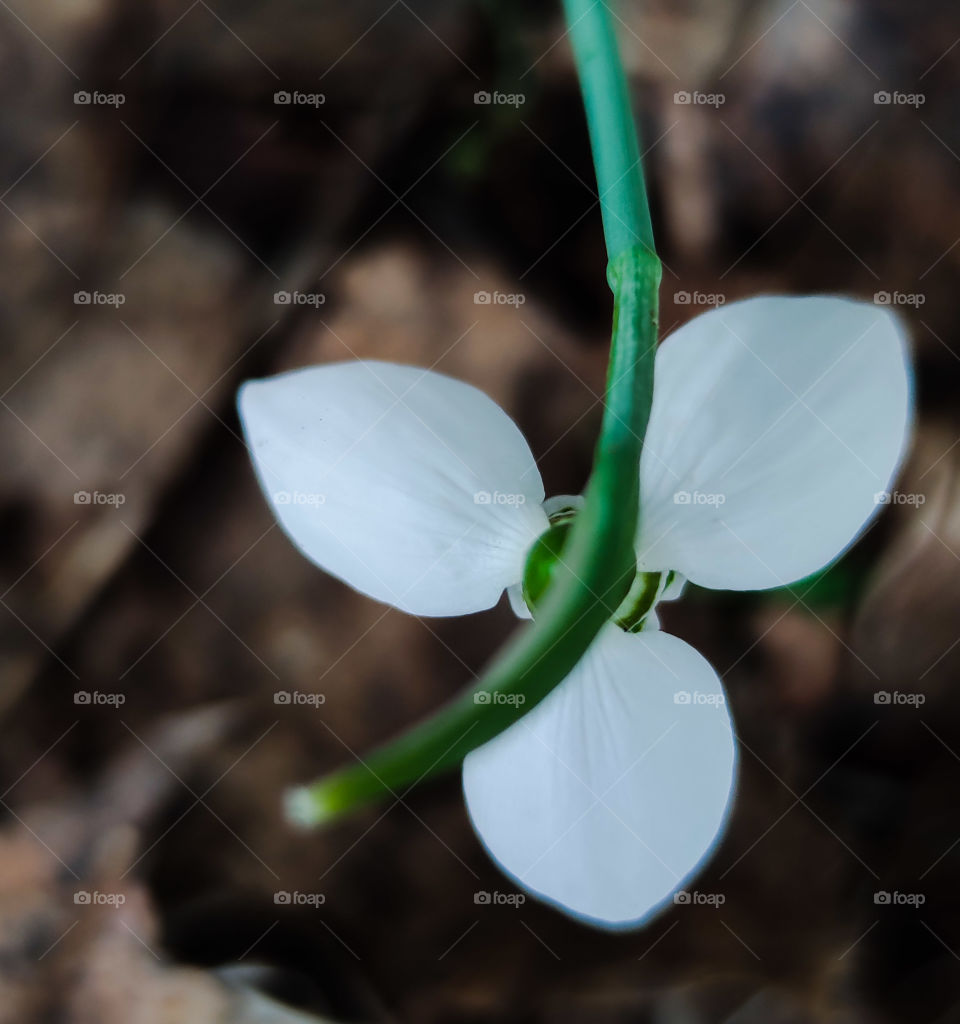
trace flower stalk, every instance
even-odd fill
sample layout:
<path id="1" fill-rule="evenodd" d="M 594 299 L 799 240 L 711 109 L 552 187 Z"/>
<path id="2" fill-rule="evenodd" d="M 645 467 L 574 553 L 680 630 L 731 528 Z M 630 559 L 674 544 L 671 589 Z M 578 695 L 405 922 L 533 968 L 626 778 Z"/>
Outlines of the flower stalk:
<path id="1" fill-rule="evenodd" d="M 562 559 L 531 625 L 519 630 L 485 670 L 476 685 L 422 723 L 355 763 L 288 794 L 289 816 L 302 825 L 315 825 L 377 799 L 395 796 L 425 778 L 456 767 L 470 751 L 496 736 L 535 706 L 569 674 L 628 593 L 637 571 L 635 544 L 638 522 L 640 453 L 651 409 L 661 267 L 653 249 L 652 230 L 628 89 L 609 12 L 602 0 L 563 0 L 583 96 L 595 167 L 608 257 L 607 279 L 614 298 L 612 341 L 602 423 L 583 508 L 574 521 Z"/>

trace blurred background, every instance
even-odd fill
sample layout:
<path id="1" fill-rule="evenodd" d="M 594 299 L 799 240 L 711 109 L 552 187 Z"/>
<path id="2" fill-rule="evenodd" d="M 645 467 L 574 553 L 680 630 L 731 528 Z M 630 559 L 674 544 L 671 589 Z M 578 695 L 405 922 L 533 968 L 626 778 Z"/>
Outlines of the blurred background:
<path id="1" fill-rule="evenodd" d="M 0 4 L 0 245 L 2 249 L 0 572 L 0 1022 L 412 1021 L 651 1022 L 655 1023 L 960 1021 L 960 510 L 960 288 L 960 15 L 954 3 L 834 0 L 623 3 L 617 24 L 640 118 L 663 275 L 663 333 L 710 305 L 762 292 L 837 292 L 898 306 L 914 339 L 919 413 L 912 452 L 893 499 L 851 553 L 821 577 L 766 595 L 689 594 L 664 610 L 666 628 L 693 642 L 724 676 L 741 743 L 741 780 L 729 830 L 695 887 L 723 899 L 672 907 L 636 933 L 608 936 L 539 905 L 477 905 L 478 891 L 512 892 L 472 835 L 454 776 L 314 834 L 298 834 L 281 819 L 281 791 L 365 752 L 467 685 L 515 624 L 506 606 L 469 619 L 419 621 L 360 597 L 303 561 L 270 519 L 239 436 L 233 396 L 242 380 L 312 363 L 366 356 L 431 366 L 483 388 L 515 416 L 537 455 L 549 495 L 582 489 L 598 424 L 610 316 L 599 212 L 578 92 L 558 3 L 280 0 L 6 0 Z M 309 704 L 282 703 L 287 692 L 318 696 Z"/>

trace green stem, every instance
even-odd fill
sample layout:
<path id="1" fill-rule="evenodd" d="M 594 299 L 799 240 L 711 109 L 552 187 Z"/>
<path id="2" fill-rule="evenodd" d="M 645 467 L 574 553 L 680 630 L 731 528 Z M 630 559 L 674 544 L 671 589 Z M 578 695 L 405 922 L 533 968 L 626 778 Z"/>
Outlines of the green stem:
<path id="1" fill-rule="evenodd" d="M 635 539 L 638 519 L 640 453 L 651 406 L 660 265 L 653 250 L 650 222 L 627 87 L 607 7 L 592 0 L 566 0 L 564 4 L 583 93 L 598 182 L 609 261 L 608 281 L 614 296 L 614 318 L 604 414 L 584 506 L 574 522 L 558 571 L 538 610 L 536 622 L 520 630 L 488 666 L 478 684 L 428 719 L 358 762 L 290 793 L 288 811 L 302 824 L 316 824 L 408 786 L 459 764 L 472 749 L 490 740 L 531 709 L 568 675 L 628 592 L 636 571 Z"/>
<path id="2" fill-rule="evenodd" d="M 613 23 L 605 0 L 562 0 L 579 76 L 591 142 L 608 256 L 611 262 L 623 251 L 638 246 L 655 255 L 650 213 L 645 189 L 638 138 L 630 101 L 628 85 L 619 57 Z"/>

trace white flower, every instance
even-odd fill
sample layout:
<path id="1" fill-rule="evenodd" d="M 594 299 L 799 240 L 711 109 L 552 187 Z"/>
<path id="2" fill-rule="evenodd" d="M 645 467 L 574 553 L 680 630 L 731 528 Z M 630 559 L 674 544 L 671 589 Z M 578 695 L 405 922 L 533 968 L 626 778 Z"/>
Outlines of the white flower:
<path id="1" fill-rule="evenodd" d="M 657 352 L 653 407 L 642 459 L 638 564 L 659 598 L 675 596 L 680 576 L 711 589 L 763 589 L 791 583 L 827 565 L 850 544 L 877 508 L 874 495 L 887 490 L 905 449 L 911 401 L 905 339 L 894 317 L 871 305 L 829 297 L 765 297 L 720 307 L 695 318 L 667 339 Z M 551 523 L 534 457 L 515 424 L 492 400 L 471 386 L 429 371 L 377 362 L 355 362 L 300 370 L 243 386 L 239 407 L 258 477 L 285 532 L 308 558 L 362 592 L 415 615 L 455 615 L 489 609 L 509 587 L 514 606 L 525 612 L 518 590 L 529 551 Z M 610 926 L 639 923 L 661 904 L 707 856 L 727 815 L 737 754 L 722 684 L 706 660 L 684 641 L 658 630 L 648 596 L 631 633 L 609 623 L 573 672 L 534 709 L 464 760 L 463 783 L 470 819 L 493 858 L 524 888 L 576 915 Z"/>

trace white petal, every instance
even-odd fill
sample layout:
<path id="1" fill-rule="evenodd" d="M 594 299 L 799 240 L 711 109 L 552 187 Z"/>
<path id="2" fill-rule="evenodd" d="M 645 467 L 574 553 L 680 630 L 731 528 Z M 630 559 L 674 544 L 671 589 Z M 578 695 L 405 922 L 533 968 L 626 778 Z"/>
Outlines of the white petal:
<path id="1" fill-rule="evenodd" d="M 675 890 L 709 852 L 723 822 L 731 794 L 735 763 L 734 739 L 720 681 L 705 659 L 682 640 L 661 632 L 630 634 L 608 625 L 571 675 L 521 720 L 464 759 L 463 787 L 472 823 L 492 856 L 522 887 L 578 915 L 612 926 L 641 922 Z"/>
<path id="2" fill-rule="evenodd" d="M 699 585 L 720 589 L 762 589 L 791 583 L 827 565 L 850 544 L 877 509 L 876 495 L 887 490 L 906 448 L 911 406 L 906 338 L 896 317 L 870 304 L 832 297 L 765 297 L 739 302 L 700 315 L 665 340 L 657 354 L 653 408 L 641 466 L 642 513 L 638 551 L 645 568 L 678 570 Z"/>
<path id="3" fill-rule="evenodd" d="M 583 495 L 557 495 L 547 498 L 543 504 L 544 510 L 548 517 L 555 517 L 562 513 L 574 512 L 579 512 L 583 507 L 585 503 L 585 499 Z"/>
<path id="4" fill-rule="evenodd" d="M 530 449 L 516 425 L 488 396 L 463 382 L 417 368 L 370 361 L 358 361 L 310 368 L 243 385 L 239 398 L 241 419 L 260 483 L 286 533 L 306 556 L 359 591 L 416 615 L 457 615 L 492 607 L 506 587 L 521 579 L 525 553 L 548 523 L 542 510 L 543 486 Z"/>
<path id="5" fill-rule="evenodd" d="M 511 609 L 517 618 L 524 620 L 531 620 L 533 617 L 522 594 L 522 582 L 513 585 L 507 588 L 507 593 L 508 599 Z"/>

